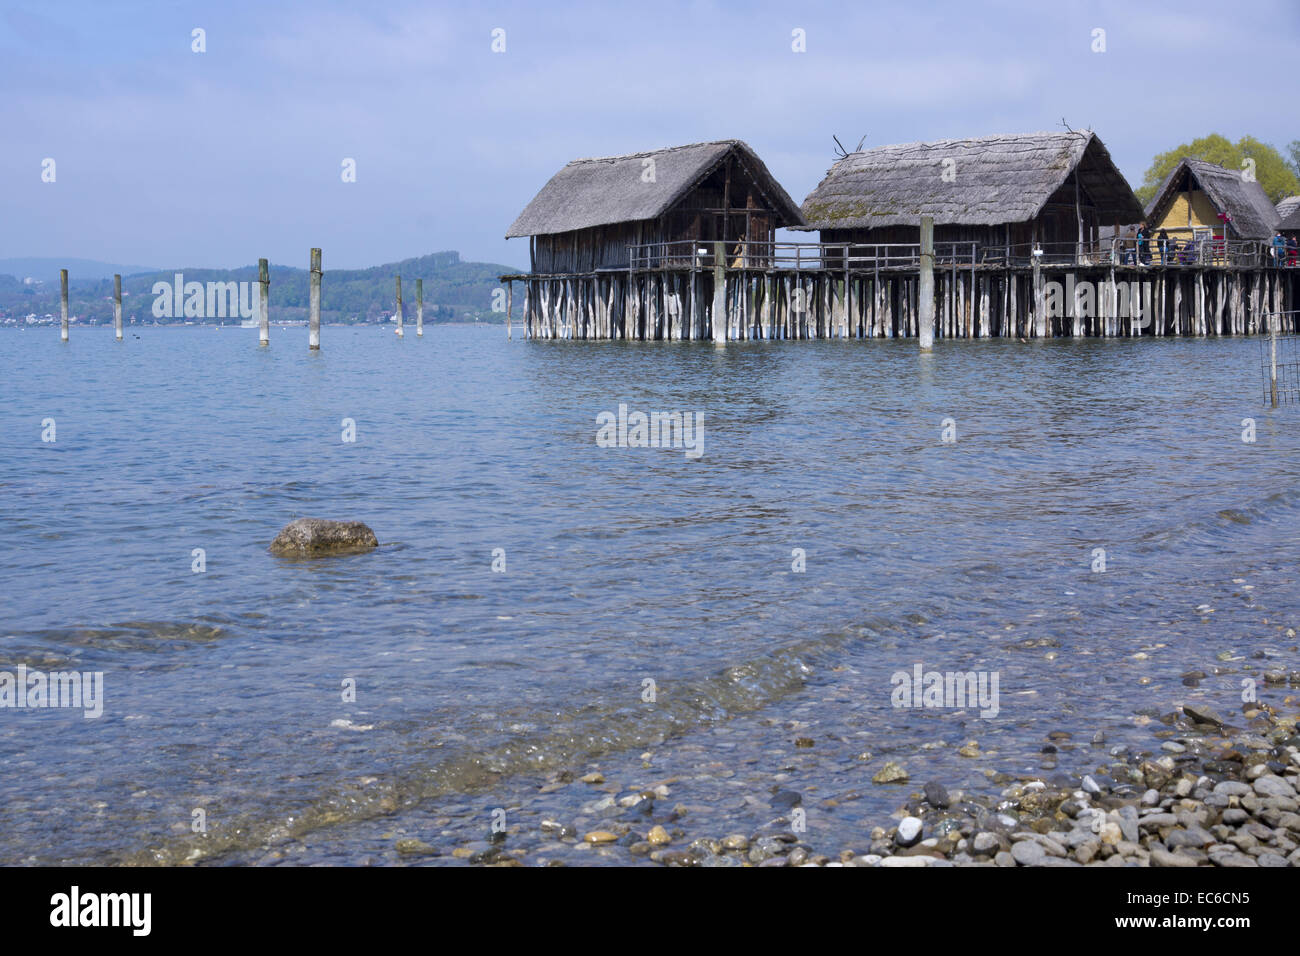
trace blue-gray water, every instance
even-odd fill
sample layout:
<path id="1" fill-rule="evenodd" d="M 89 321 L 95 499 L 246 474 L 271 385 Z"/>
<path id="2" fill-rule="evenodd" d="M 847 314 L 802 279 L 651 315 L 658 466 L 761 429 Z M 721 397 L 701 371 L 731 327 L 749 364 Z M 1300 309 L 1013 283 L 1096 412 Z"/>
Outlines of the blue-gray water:
<path id="1" fill-rule="evenodd" d="M 926 359 L 911 341 L 703 344 L 507 342 L 502 328 L 438 327 L 399 342 L 388 330 L 325 328 L 321 353 L 308 354 L 305 329 L 274 330 L 271 349 L 259 350 L 252 329 L 144 329 L 115 344 L 110 330 L 76 330 L 66 346 L 53 328 L 0 334 L 0 667 L 104 672 L 104 716 L 90 720 L 73 710 L 0 710 L 0 863 L 239 860 L 290 840 L 303 861 L 355 862 L 379 846 L 378 828 L 431 837 L 415 820 L 485 832 L 491 807 L 527 802 L 549 771 L 606 766 L 651 782 L 679 744 L 721 766 L 734 792 L 714 805 L 718 834 L 747 826 L 770 778 L 825 792 L 862 791 L 852 810 L 822 815 L 823 835 L 844 841 L 900 804 L 901 791 L 869 784 L 885 754 L 925 776 L 976 786 L 991 771 L 1033 770 L 1048 730 L 1149 745 L 1138 711 L 1197 697 L 1232 710 L 1241 682 L 1231 661 L 1290 655 L 1300 597 L 1295 571 L 1300 415 L 1260 404 L 1257 342 L 1238 340 L 944 342 Z M 928 669 L 999 672 L 998 716 L 892 708 L 890 675 L 920 662 Z M 703 412 L 705 451 L 597 448 L 596 416 L 623 403 L 633 410 Z M 265 550 L 278 528 L 299 515 L 365 520 L 383 543 L 376 553 L 307 562 L 280 561 Z M 1083 747 L 1054 757 L 1063 771 L 1094 767 L 1099 756 Z M 976 761 L 952 756 L 964 740 L 979 739 L 988 756 Z M 1212 678 L 1190 689 L 1179 677 L 1198 667 Z M 1242 418 L 1257 420 L 1257 442 L 1242 442 Z M 816 747 L 778 752 L 806 732 Z M 206 813 L 208 833 L 192 833 L 195 808 Z M 940 441 L 944 418 L 954 419 L 956 442 Z M 1106 572 L 1093 572 L 1094 548 L 1106 549 Z M 343 419 L 355 420 L 356 442 L 342 441 Z M 806 572 L 791 571 L 795 548 L 806 552 Z M 55 419 L 56 441 L 42 441 L 43 420 Z M 193 549 L 205 550 L 206 571 L 193 572 Z"/>

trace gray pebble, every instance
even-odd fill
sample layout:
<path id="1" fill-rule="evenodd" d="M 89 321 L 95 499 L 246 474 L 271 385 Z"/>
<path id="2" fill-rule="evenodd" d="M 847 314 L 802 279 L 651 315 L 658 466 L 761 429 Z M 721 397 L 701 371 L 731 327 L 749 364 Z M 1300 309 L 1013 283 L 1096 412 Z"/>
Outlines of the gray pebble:
<path id="1" fill-rule="evenodd" d="M 1017 863 L 1027 866 L 1040 865 L 1046 857 L 1047 853 L 1043 846 L 1033 840 L 1024 840 L 1013 845 L 1011 855 Z"/>

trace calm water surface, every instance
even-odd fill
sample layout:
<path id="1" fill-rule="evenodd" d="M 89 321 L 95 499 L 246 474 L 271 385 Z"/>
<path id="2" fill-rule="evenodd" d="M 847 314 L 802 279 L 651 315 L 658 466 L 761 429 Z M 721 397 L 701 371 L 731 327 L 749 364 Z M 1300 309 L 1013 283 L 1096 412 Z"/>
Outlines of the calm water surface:
<path id="1" fill-rule="evenodd" d="M 325 328 L 321 353 L 308 354 L 305 329 L 274 330 L 272 348 L 259 351 L 252 329 L 141 329 L 117 345 L 110 330 L 77 330 L 66 347 L 53 329 L 0 333 L 0 667 L 104 672 L 104 716 L 90 721 L 74 710 L 0 710 L 0 863 L 227 860 L 292 840 L 304 861 L 358 862 L 389 831 L 424 814 L 483 832 L 486 807 L 527 802 L 546 773 L 604 765 L 635 773 L 651 749 L 669 766 L 675 745 L 743 769 L 729 803 L 715 803 L 722 833 L 768 797 L 758 781 L 777 772 L 814 791 L 867 790 L 860 813 L 826 817 L 823 827 L 846 840 L 871 812 L 891 812 L 906 794 L 869 786 L 884 753 L 960 782 L 989 770 L 1033 769 L 1047 731 L 1062 726 L 1139 744 L 1133 713 L 1198 696 L 1231 710 L 1239 678 L 1230 666 L 1195 689 L 1179 679 L 1227 650 L 1236 661 L 1295 656 L 1297 518 L 1300 514 L 1300 424 L 1296 411 L 1261 406 L 1255 341 L 944 342 L 926 359 L 910 341 L 700 344 L 507 342 L 502 329 L 439 326 L 402 342 L 385 330 Z M 891 708 L 889 675 L 922 662 L 927 669 L 999 672 L 999 716 Z M 635 410 L 703 412 L 705 451 L 597 448 L 595 416 L 622 403 Z M 383 543 L 375 553 L 311 562 L 279 561 L 265 550 L 279 528 L 299 515 L 365 520 Z M 944 756 L 969 737 L 992 753 L 985 764 Z M 816 749 L 794 753 L 792 729 L 818 737 Z M 1061 754 L 1061 770 L 1095 765 L 1096 756 Z M 194 809 L 206 811 L 209 833 L 191 833 Z M 1240 440 L 1245 416 L 1257 420 L 1257 442 Z M 1092 572 L 1094 548 L 1106 549 L 1106 573 Z M 804 549 L 807 571 L 792 572 L 792 549 Z M 56 420 L 57 441 L 41 441 L 45 418 Z M 944 418 L 955 422 L 956 442 L 940 441 Z M 342 441 L 343 418 L 355 421 L 356 442 Z M 205 551 L 206 571 L 192 571 L 194 548 Z"/>

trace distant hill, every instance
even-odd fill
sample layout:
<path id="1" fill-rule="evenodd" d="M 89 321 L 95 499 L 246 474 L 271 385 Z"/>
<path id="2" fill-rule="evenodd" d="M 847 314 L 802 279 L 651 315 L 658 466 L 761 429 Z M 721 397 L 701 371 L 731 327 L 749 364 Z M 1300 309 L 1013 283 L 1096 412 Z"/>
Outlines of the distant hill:
<path id="1" fill-rule="evenodd" d="M 456 251 L 447 251 L 359 270 L 326 270 L 322 282 L 322 320 L 326 322 L 385 322 L 395 311 L 395 275 L 402 275 L 405 318 L 413 323 L 416 309 L 416 278 L 422 279 L 426 322 L 464 320 L 504 322 L 505 315 L 492 311 L 493 291 L 500 286 L 497 276 L 518 271 L 517 267 L 491 263 L 462 262 Z M 82 322 L 103 323 L 112 321 L 112 273 L 123 274 L 123 314 L 126 322 L 221 322 L 216 318 L 155 317 L 155 282 L 173 283 L 177 272 L 183 273 L 184 282 L 257 282 L 257 266 L 253 264 L 235 269 L 148 269 L 131 275 L 125 268 L 101 264 L 99 275 L 83 274 L 73 260 L 64 260 L 58 267 L 70 268 L 69 309 Z M 38 263 L 56 260 L 0 260 L 0 318 L 21 321 L 29 314 L 59 314 L 59 289 L 56 266 L 53 281 L 25 285 L 24 276 L 38 277 L 31 271 L 18 270 L 22 275 L 5 274 L 4 263 Z M 272 321 L 305 319 L 309 302 L 309 272 L 304 268 L 270 265 L 270 308 Z M 227 317 L 227 323 L 240 321 L 237 317 Z"/>
<path id="2" fill-rule="evenodd" d="M 10 275 L 20 279 L 29 277 L 49 283 L 58 281 L 60 269 L 68 269 L 71 277 L 83 279 L 111 279 L 114 274 L 129 275 L 136 273 L 157 271 L 155 266 L 142 266 L 120 265 L 85 259 L 23 258 L 0 259 L 0 275 Z"/>

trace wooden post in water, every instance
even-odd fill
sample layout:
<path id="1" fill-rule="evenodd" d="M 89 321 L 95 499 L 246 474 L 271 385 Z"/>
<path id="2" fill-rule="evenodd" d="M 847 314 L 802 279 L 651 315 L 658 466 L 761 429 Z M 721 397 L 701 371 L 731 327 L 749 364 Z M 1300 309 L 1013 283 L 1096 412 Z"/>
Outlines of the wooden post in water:
<path id="1" fill-rule="evenodd" d="M 934 321 L 935 317 L 934 300 L 934 224 L 932 216 L 922 215 L 920 226 L 920 269 L 918 286 L 919 312 L 919 342 L 921 351 L 927 352 L 932 350 L 934 341 Z"/>
<path id="2" fill-rule="evenodd" d="M 114 276 L 114 321 L 115 339 L 119 342 L 123 341 L 121 275 L 116 273 Z"/>
<path id="3" fill-rule="evenodd" d="M 259 346 L 269 346 L 269 263 L 267 259 L 259 258 Z"/>
<path id="4" fill-rule="evenodd" d="M 1041 255 L 1033 254 L 1038 249 L 1035 240 L 1035 248 L 1031 250 L 1032 266 L 1034 335 L 1039 338 L 1047 337 L 1049 330 L 1045 309 L 1044 288 L 1042 279 L 1041 262 Z"/>
<path id="5" fill-rule="evenodd" d="M 60 269 L 61 319 L 61 342 L 69 342 L 69 318 L 68 295 L 68 269 Z"/>
<path id="6" fill-rule="evenodd" d="M 719 241 L 714 243 L 714 288 L 712 318 L 713 341 L 717 345 L 725 344 L 727 337 L 727 325 L 725 313 L 726 291 L 725 243 Z"/>
<path id="7" fill-rule="evenodd" d="M 312 248 L 310 252 L 310 284 L 309 313 L 309 350 L 320 350 L 320 314 L 321 292 L 321 248 Z"/>
<path id="8" fill-rule="evenodd" d="M 512 318 L 512 305 L 513 283 L 508 281 L 507 286 L 507 334 L 508 340 L 512 338 L 512 330 L 511 326 Z M 609 333 L 609 337 L 613 338 L 612 328 Z M 611 283 L 611 296 L 612 294 L 612 281 Z"/>
<path id="9" fill-rule="evenodd" d="M 400 338 L 404 337 L 404 321 L 401 285 L 401 278 L 399 274 L 396 278 L 396 335 Z"/>
<path id="10" fill-rule="evenodd" d="M 1266 317 L 1269 323 L 1270 345 L 1270 391 L 1271 407 L 1278 408 L 1277 367 L 1277 327 L 1280 323 L 1280 316 L 1270 316 Z M 1275 324 L 1274 318 L 1278 320 Z"/>
<path id="11" fill-rule="evenodd" d="M 423 337 L 423 307 L 422 284 L 422 278 L 417 278 L 416 282 L 417 304 L 417 337 Z"/>

